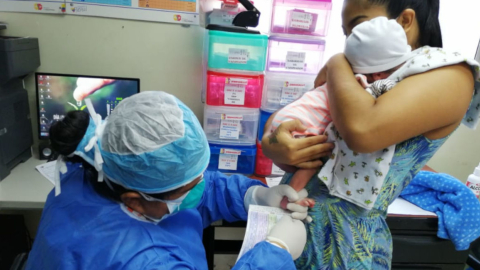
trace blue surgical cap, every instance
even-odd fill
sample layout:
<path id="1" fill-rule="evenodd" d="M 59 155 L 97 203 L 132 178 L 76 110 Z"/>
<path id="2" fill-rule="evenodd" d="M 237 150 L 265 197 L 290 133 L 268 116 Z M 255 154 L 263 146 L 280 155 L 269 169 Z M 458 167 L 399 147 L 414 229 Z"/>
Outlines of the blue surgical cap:
<path id="1" fill-rule="evenodd" d="M 96 133 L 99 138 L 98 143 L 103 163 L 102 169 L 108 179 L 126 188 L 147 193 L 159 193 L 169 191 L 184 186 L 202 175 L 209 163 L 210 153 L 206 137 L 194 113 L 184 104 L 172 95 L 158 91 L 147 91 L 135 95 L 123 100 L 103 123 L 96 124 L 92 120 L 82 141 L 77 148 L 76 154 L 82 156 L 88 163 L 94 162 L 94 156 L 93 151 L 85 151 L 85 147 Z"/>

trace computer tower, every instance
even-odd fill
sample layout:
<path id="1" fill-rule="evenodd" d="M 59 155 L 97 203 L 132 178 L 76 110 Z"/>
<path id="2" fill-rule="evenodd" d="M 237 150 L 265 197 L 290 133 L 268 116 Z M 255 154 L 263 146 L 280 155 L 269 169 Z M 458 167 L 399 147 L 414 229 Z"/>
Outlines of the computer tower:
<path id="1" fill-rule="evenodd" d="M 33 143 L 33 137 L 31 120 L 27 90 L 24 89 L 23 78 L 37 69 L 40 64 L 40 60 L 38 43 L 38 39 L 34 38 L 8 37 L 0 36 L 0 180 L 3 180 L 15 166 L 31 157 L 31 150 L 30 148 Z"/>

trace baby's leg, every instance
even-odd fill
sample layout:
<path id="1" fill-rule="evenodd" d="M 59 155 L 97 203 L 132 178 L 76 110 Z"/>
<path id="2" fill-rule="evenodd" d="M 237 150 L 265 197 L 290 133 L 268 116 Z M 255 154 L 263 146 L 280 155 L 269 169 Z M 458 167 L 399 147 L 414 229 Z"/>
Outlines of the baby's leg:
<path id="1" fill-rule="evenodd" d="M 298 169 L 294 174 L 289 184 L 292 188 L 298 192 L 302 190 L 307 184 L 317 171 L 316 169 Z M 300 205 L 309 207 L 313 207 L 315 203 L 313 199 L 305 198 L 295 203 L 301 204 Z M 281 207 L 286 210 L 286 206 L 289 202 L 287 197 L 284 197 L 281 203 Z"/>

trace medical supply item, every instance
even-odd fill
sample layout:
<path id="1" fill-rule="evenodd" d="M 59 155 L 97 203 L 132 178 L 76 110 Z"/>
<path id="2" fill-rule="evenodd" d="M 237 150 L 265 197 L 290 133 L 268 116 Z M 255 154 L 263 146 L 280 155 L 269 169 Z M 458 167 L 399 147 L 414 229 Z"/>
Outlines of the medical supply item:
<path id="1" fill-rule="evenodd" d="M 245 108 L 238 107 L 214 106 L 205 105 L 204 116 L 204 129 L 209 143 L 233 145 L 246 145 L 255 146 L 257 135 L 259 116 L 259 109 Z"/>
<path id="2" fill-rule="evenodd" d="M 283 175 L 286 173 L 274 164 L 272 160 L 265 156 L 262 151 L 261 142 L 259 142 L 261 141 L 257 142 L 257 152 L 255 168 L 255 175 L 262 177 L 264 177 L 272 175 Z"/>
<path id="3" fill-rule="evenodd" d="M 208 105 L 221 106 L 233 106 L 237 107 L 260 108 L 264 83 L 264 74 L 225 72 L 207 71 L 207 87 L 206 102 Z"/>
<path id="4" fill-rule="evenodd" d="M 467 180 L 466 183 L 467 187 L 474 193 L 477 198 L 479 198 L 480 196 L 480 163 L 475 169 L 473 173 L 469 175 Z"/>
<path id="5" fill-rule="evenodd" d="M 255 163 L 256 150 L 256 146 L 236 146 L 226 145 L 210 144 L 210 151 L 211 155 L 210 160 L 207 170 L 218 171 L 225 173 L 238 173 L 242 174 L 251 175 L 254 173 Z"/>
<path id="6" fill-rule="evenodd" d="M 273 112 L 296 100 L 301 97 L 304 93 L 313 89 L 316 75 L 293 74 L 273 72 L 267 72 L 265 78 L 265 86 L 263 91 L 262 104 L 261 109 L 269 112 Z"/>
<path id="7" fill-rule="evenodd" d="M 32 129 L 28 95 L 23 82 L 23 78 L 40 66 L 39 42 L 37 38 L 0 36 L 0 41 L 0 180 L 4 179 L 16 165 L 27 160 L 31 157 L 31 147 L 33 143 Z"/>
<path id="8" fill-rule="evenodd" d="M 273 6 L 273 10 L 271 28 L 271 34 L 278 34 L 303 35 L 322 37 L 327 36 L 332 6 L 332 0 L 275 0 Z"/>
<path id="9" fill-rule="evenodd" d="M 265 64 L 268 40 L 267 36 L 258 34 L 229 32 L 223 31 L 209 30 L 208 47 L 208 68 L 213 69 L 225 69 L 240 70 L 262 72 L 265 70 Z"/>
<path id="10" fill-rule="evenodd" d="M 323 63 L 323 57 L 325 49 L 325 40 L 314 40 L 304 39 L 304 40 L 272 36 L 269 39 L 267 62 L 267 71 L 308 74 L 317 75 Z"/>

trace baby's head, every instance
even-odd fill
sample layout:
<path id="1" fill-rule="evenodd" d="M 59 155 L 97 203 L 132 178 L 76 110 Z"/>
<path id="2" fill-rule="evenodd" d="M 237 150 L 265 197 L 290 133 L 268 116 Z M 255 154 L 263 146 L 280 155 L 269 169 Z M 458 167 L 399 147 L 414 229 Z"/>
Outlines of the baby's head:
<path id="1" fill-rule="evenodd" d="M 351 35 L 347 39 L 344 54 L 350 63 L 354 72 L 366 75 L 369 82 L 388 78 L 391 74 L 405 63 L 411 56 L 411 48 L 408 44 L 405 32 L 401 25 L 394 20 L 390 20 L 385 17 L 378 17 L 362 23 L 353 28 Z"/>

